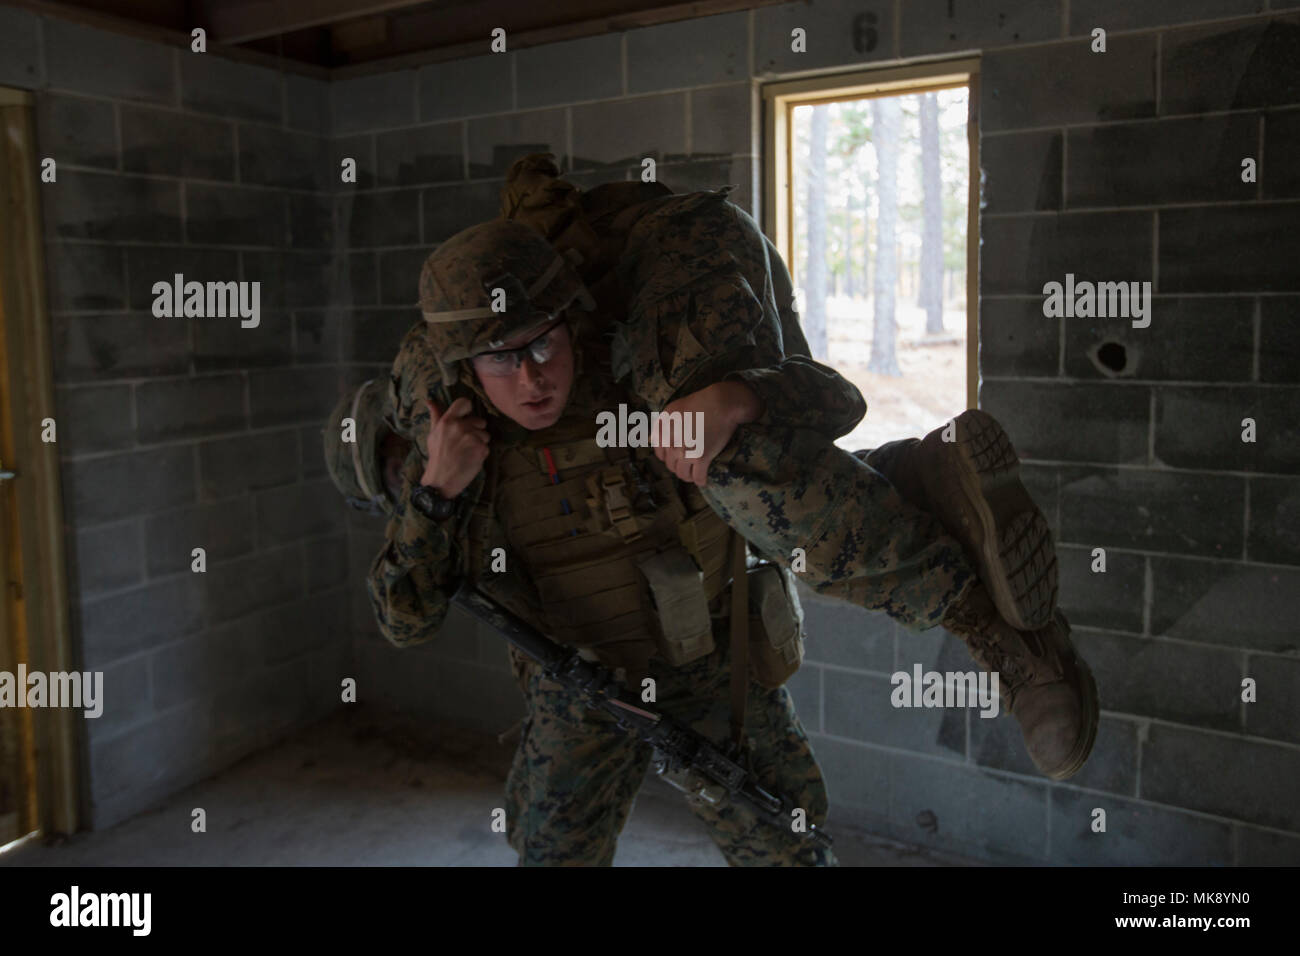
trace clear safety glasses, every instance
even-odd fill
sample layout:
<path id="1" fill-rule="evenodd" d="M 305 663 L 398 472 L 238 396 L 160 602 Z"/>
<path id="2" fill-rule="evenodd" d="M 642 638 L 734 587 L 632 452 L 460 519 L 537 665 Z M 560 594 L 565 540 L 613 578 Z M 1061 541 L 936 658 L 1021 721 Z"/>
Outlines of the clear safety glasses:
<path id="1" fill-rule="evenodd" d="M 473 367 L 481 375 L 492 377 L 501 377 L 513 375 L 523 363 L 525 355 L 530 355 L 536 364 L 544 364 L 555 357 L 566 342 L 567 330 L 562 321 L 558 320 L 520 348 L 481 353 L 472 358 Z"/>

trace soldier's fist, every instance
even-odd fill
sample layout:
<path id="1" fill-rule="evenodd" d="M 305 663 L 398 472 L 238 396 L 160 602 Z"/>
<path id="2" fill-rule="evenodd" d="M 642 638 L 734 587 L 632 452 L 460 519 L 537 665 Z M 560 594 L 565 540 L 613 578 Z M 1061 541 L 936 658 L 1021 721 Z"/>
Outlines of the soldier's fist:
<path id="1" fill-rule="evenodd" d="M 490 438 L 485 419 L 471 415 L 473 407 L 469 399 L 460 396 L 443 412 L 433 401 L 425 401 L 430 414 L 430 425 L 426 440 L 427 462 L 422 478 L 422 483 L 436 487 L 448 498 L 458 496 L 473 480 L 490 452 Z"/>

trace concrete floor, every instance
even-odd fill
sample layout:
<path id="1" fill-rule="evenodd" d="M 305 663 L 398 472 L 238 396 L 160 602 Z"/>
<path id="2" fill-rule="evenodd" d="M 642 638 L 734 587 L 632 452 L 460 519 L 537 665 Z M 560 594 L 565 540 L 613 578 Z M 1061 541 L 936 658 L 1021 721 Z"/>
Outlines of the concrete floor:
<path id="1" fill-rule="evenodd" d="M 494 738 L 356 706 L 307 728 L 280 745 L 251 756 L 222 773 L 178 793 L 166 803 L 107 830 L 25 844 L 0 856 L 0 866 L 98 866 L 359 865 L 514 866 L 517 858 L 502 834 L 490 828 L 491 809 L 502 805 L 503 785 L 514 743 L 499 744 Z M 723 866 L 725 861 L 675 790 L 652 778 L 644 787 L 619 842 L 615 866 Z M 980 865 L 975 861 L 946 856 L 840 828 L 831 828 L 842 865 L 871 866 Z M 191 812 L 199 806 L 207 812 L 207 833 L 191 833 Z"/>

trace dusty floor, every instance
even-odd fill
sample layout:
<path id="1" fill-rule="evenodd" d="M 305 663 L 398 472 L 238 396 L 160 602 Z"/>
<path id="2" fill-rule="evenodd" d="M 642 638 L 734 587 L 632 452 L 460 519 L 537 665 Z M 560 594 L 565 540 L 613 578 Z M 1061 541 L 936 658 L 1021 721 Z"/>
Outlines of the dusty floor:
<path id="1" fill-rule="evenodd" d="M 358 707 L 328 718 L 294 737 L 174 796 L 165 804 L 104 831 L 80 834 L 54 845 L 27 843 L 0 856 L 0 866 L 204 865 L 443 865 L 513 866 L 517 860 L 502 834 L 491 830 L 491 809 L 499 807 L 513 744 L 499 745 L 493 737 L 441 728 Z M 659 780 L 648 780 L 620 840 L 616 866 L 723 866 L 725 861 L 675 791 Z M 836 851 L 843 865 L 933 866 L 973 864 L 842 829 L 834 829 Z M 207 833 L 191 833 L 191 811 L 198 806 L 207 812 Z"/>

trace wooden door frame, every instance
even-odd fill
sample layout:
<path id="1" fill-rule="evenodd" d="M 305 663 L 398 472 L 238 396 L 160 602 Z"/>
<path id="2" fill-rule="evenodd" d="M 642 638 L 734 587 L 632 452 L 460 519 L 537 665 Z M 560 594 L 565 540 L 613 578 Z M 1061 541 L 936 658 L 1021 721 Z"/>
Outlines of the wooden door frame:
<path id="1" fill-rule="evenodd" d="M 968 142 L 970 159 L 967 228 L 967 302 L 966 397 L 968 409 L 978 407 L 979 383 L 979 222 L 980 218 L 979 97 L 979 58 L 967 56 L 894 67 L 856 69 L 763 84 L 760 89 L 763 112 L 763 200 L 761 205 L 762 227 L 793 271 L 791 227 L 793 197 L 791 183 L 792 166 L 790 120 L 793 105 L 905 94 L 919 91 L 966 86 L 968 90 Z"/>
<path id="2" fill-rule="evenodd" d="M 55 417 L 50 322 L 46 298 L 38 155 L 36 149 L 32 94 L 0 86 L 0 287 L 5 368 L 0 371 L 7 376 L 14 458 L 4 464 L 19 475 L 9 483 L 17 502 L 20 589 L 15 593 L 19 625 L 25 632 L 28 669 L 47 673 L 78 670 L 71 642 L 58 443 L 41 441 L 42 419 Z M 34 766 L 29 762 L 29 788 L 34 792 L 25 821 L 27 831 L 72 833 L 82 821 L 79 710 L 58 707 L 30 709 Z"/>

